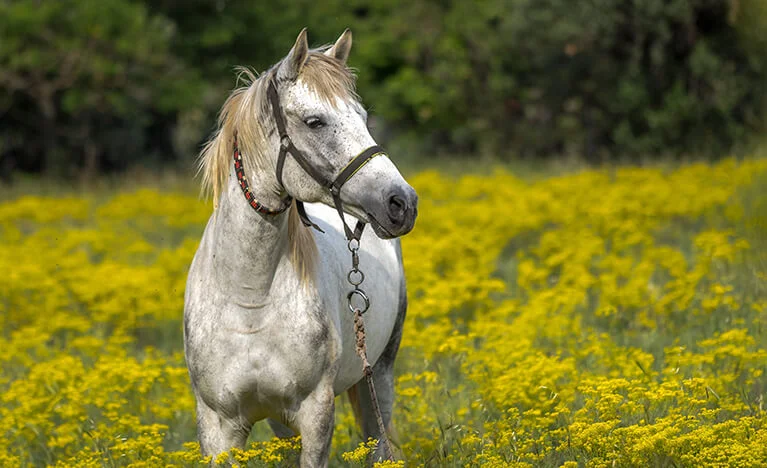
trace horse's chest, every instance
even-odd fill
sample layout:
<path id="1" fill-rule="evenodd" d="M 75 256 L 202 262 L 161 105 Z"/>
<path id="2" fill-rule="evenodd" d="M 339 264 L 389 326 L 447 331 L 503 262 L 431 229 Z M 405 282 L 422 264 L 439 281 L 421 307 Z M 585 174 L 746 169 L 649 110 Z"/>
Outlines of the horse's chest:
<path id="1" fill-rule="evenodd" d="M 334 327 L 327 317 L 311 313 L 304 308 L 300 313 L 285 313 L 280 320 L 276 320 L 268 325 L 258 337 L 253 337 L 257 343 L 253 343 L 248 358 L 257 369 L 266 363 L 275 362 L 284 367 L 284 372 L 294 374 L 297 380 L 314 380 L 317 371 L 323 371 L 332 364 L 339 352 L 340 344 L 336 337 Z"/>
<path id="2" fill-rule="evenodd" d="M 232 405 L 249 407 L 256 411 L 260 408 L 289 408 L 304 399 L 332 369 L 336 361 L 340 345 L 334 337 L 334 331 L 331 325 L 310 317 L 297 317 L 260 327 L 256 333 L 241 333 L 228 336 L 219 343 L 227 358 L 218 360 L 221 366 L 215 373 L 215 378 L 209 382 L 212 387 L 221 387 L 213 392 L 221 397 L 219 404 L 226 407 Z M 268 414 L 253 414 L 254 417 L 272 416 Z"/>

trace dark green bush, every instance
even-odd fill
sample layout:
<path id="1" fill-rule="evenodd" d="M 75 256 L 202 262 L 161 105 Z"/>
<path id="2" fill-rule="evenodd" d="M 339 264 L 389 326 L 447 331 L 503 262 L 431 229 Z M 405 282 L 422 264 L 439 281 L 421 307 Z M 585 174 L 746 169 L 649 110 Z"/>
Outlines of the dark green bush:
<path id="1" fill-rule="evenodd" d="M 22 168 L 50 170 L 66 174 L 75 166 L 89 174 L 110 163 L 118 167 L 141 161 L 144 153 L 150 148 L 159 149 L 167 145 L 161 131 L 152 134 L 158 128 L 171 132 L 170 124 L 178 112 L 193 103 L 193 96 L 202 83 L 195 79 L 195 71 L 174 56 L 167 44 L 174 35 L 175 25 L 165 17 L 153 14 L 142 4 L 124 0 L 103 0 L 99 2 L 14 0 L 0 2 L 0 105 L 4 125 L 0 129 L 1 147 L 7 154 L 14 155 Z"/>
<path id="2" fill-rule="evenodd" d="M 391 141 L 407 142 L 413 150 L 495 154 L 501 157 L 577 154 L 599 159 L 660 154 L 723 154 L 765 128 L 767 68 L 767 5 L 761 0 L 490 0 L 473 2 L 442 0 L 315 1 L 175 0 L 106 0 L 92 3 L 72 0 L 0 0 L 0 160 L 0 171 L 13 159 L 18 167 L 34 170 L 94 170 L 181 159 L 186 166 L 211 128 L 215 114 L 233 83 L 233 66 L 246 65 L 262 70 L 286 53 L 300 28 L 308 25 L 313 45 L 334 40 L 347 25 L 356 32 L 351 64 L 360 70 L 360 91 Z"/>
<path id="3" fill-rule="evenodd" d="M 565 0 L 511 0 L 478 2 L 377 2 L 368 12 L 355 59 L 365 71 L 361 76 L 368 98 L 380 114 L 416 134 L 433 136 L 430 142 L 471 151 L 491 151 L 506 155 L 546 155 L 567 152 L 595 157 L 679 153 L 724 153 L 751 132 L 763 129 L 767 77 L 765 35 L 767 28 L 767 10 L 761 0 L 595 0 L 584 2 Z"/>

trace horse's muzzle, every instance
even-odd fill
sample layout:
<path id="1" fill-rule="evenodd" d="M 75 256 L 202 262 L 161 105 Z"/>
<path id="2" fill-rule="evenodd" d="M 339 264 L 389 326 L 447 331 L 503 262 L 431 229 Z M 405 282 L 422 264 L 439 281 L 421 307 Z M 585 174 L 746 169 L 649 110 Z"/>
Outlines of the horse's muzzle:
<path id="1" fill-rule="evenodd" d="M 370 209 L 366 211 L 371 225 L 378 237 L 385 239 L 398 237 L 406 234 L 411 231 L 414 226 L 417 213 L 418 196 L 415 191 L 410 185 L 394 185 L 377 203 L 371 203 Z"/>

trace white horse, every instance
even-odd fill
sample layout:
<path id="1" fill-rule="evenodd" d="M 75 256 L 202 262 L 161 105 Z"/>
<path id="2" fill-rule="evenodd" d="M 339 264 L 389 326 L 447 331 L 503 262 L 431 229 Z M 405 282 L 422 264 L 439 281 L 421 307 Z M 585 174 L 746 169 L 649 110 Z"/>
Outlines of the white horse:
<path id="1" fill-rule="evenodd" d="M 341 206 L 347 215 L 372 225 L 360 238 L 360 269 L 365 273 L 364 287 L 372 303 L 364 316 L 367 332 L 367 349 L 385 425 L 389 427 L 394 396 L 393 365 L 399 347 L 406 306 L 406 291 L 398 237 L 412 230 L 417 212 L 417 196 L 388 158 L 380 152 L 366 126 L 367 115 L 355 94 L 353 73 L 345 66 L 353 38 L 347 29 L 329 49 L 309 50 L 304 29 L 285 58 L 258 78 L 246 70 L 247 84 L 233 91 L 221 110 L 218 130 L 200 155 L 204 185 L 212 191 L 215 206 L 190 269 L 186 289 L 184 319 L 185 355 L 197 404 L 198 434 L 203 455 L 215 455 L 244 445 L 254 423 L 266 417 L 277 436 L 292 436 L 295 430 L 302 437 L 301 466 L 327 466 L 334 423 L 334 397 L 348 390 L 365 437 L 380 438 L 355 344 L 352 315 L 347 304 L 347 273 L 351 265 L 342 219 L 330 206 Z M 308 214 L 324 233 L 302 226 L 301 201 L 309 203 Z M 347 176 L 333 189 L 331 183 L 342 171 Z M 381 443 L 374 456 L 385 456 Z"/>

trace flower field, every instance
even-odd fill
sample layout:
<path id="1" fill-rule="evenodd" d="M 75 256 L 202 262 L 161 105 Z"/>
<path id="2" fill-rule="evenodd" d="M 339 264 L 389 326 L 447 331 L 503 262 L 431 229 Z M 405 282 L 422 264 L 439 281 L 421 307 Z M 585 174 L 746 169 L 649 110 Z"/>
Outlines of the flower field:
<path id="1" fill-rule="evenodd" d="M 505 171 L 456 178 L 428 171 L 409 178 L 421 197 L 416 229 L 403 239 L 410 305 L 398 365 L 395 442 L 409 466 L 742 466 L 767 465 L 767 159 L 740 162 L 730 159 L 713 165 L 697 164 L 670 170 L 655 168 L 600 169 L 537 180 L 522 180 Z M 103 196 L 97 193 L 54 197 L 12 196 L 0 205 L 0 466 L 203 466 L 195 440 L 194 403 L 183 358 L 181 323 L 186 272 L 212 207 L 194 194 L 141 189 Z M 273 440 L 265 423 L 257 424 L 249 449 L 231 454 L 244 466 L 293 466 L 300 440 Z M 338 402 L 331 466 L 363 466 L 367 450 L 344 396 Z"/>

